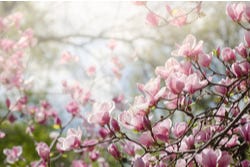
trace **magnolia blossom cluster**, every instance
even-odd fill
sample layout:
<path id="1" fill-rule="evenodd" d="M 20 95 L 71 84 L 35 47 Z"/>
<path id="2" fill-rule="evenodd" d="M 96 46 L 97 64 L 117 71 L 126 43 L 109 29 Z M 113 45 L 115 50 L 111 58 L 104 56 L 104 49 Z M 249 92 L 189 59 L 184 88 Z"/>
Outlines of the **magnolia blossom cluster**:
<path id="1" fill-rule="evenodd" d="M 43 125 L 57 125 L 57 134 L 51 134 L 51 142 L 37 141 L 33 138 L 36 151 L 39 159 L 29 163 L 33 167 L 38 166 L 43 167 L 50 166 L 53 162 L 70 153 L 69 157 L 73 167 L 89 167 L 94 163 L 104 167 L 109 166 L 107 154 L 111 156 L 122 166 L 146 167 L 189 166 L 219 167 L 238 166 L 246 167 L 250 166 L 250 162 L 247 158 L 247 153 L 250 141 L 250 102 L 249 98 L 250 92 L 250 34 L 247 30 L 244 35 L 244 39 L 238 46 L 218 48 L 210 52 L 204 52 L 203 41 L 198 41 L 191 33 L 182 41 L 172 53 L 172 57 L 167 60 L 164 66 L 158 66 L 155 70 L 155 76 L 144 84 L 138 82 L 137 86 L 140 94 L 135 97 L 132 104 L 124 108 L 125 100 L 122 95 L 106 101 L 100 101 L 96 99 L 92 99 L 90 91 L 82 88 L 78 82 L 72 85 L 65 81 L 63 85 L 64 91 L 72 97 L 71 101 L 63 105 L 66 112 L 70 113 L 70 119 L 64 125 L 59 117 L 58 113 L 48 101 L 41 101 L 39 105 L 31 105 L 27 96 L 20 97 L 15 104 L 7 98 L 5 104 L 8 111 L 6 117 L 10 121 L 15 122 L 12 112 L 17 111 L 28 117 L 29 123 L 27 129 L 28 134 L 32 137 L 35 123 Z M 5 163 L 14 164 L 20 161 L 26 161 L 22 154 L 22 146 L 15 146 L 4 149 L 2 153 L 6 156 Z M 228 15 L 236 22 L 239 18 L 247 16 L 248 6 L 240 2 L 239 4 L 229 4 L 226 10 Z M 67 128 L 74 119 L 82 121 L 78 128 Z M 0 135 L 0 140 L 5 138 L 6 134 L 1 128 Z M 14 46 L 4 52 L 12 53 Z M 119 67 L 119 62 L 114 59 L 114 63 Z M 145 6 L 145 2 L 135 3 Z M 66 61 L 69 55 L 65 54 Z M 155 18 L 150 18 L 153 23 Z M 0 121 L 0 126 L 2 122 L 5 118 Z M 166 8 L 170 12 L 171 8 Z M 220 66 L 220 70 L 215 67 Z"/>
<path id="2" fill-rule="evenodd" d="M 15 13 L 13 14 L 8 16 L 4 18 L 0 18 L 0 32 L 6 34 L 7 34 L 14 31 L 18 32 L 18 38 L 7 35 L 4 37 L 0 39 L 0 52 L 1 54 L 0 59 L 0 63 L 5 65 L 0 67 L 0 82 L 4 85 L 6 85 L 8 89 L 9 88 L 24 86 L 24 76 L 23 76 L 25 65 L 26 67 L 25 60 L 27 50 L 29 47 L 34 45 L 35 41 L 34 37 L 33 36 L 33 32 L 31 29 L 27 29 L 23 31 L 20 31 L 20 23 L 22 20 L 22 15 L 19 13 Z"/>
<path id="3" fill-rule="evenodd" d="M 144 7 L 148 10 L 148 14 L 146 16 L 146 23 L 154 27 L 158 26 L 162 26 L 168 24 L 170 24 L 174 26 L 180 27 L 190 23 L 191 22 L 195 20 L 202 15 L 201 8 L 202 2 L 198 2 L 194 5 L 190 11 L 186 9 L 179 7 L 172 7 L 168 4 L 165 5 L 165 13 L 161 15 L 159 14 L 155 11 L 151 10 L 149 6 L 146 2 L 140 2 L 135 2 L 135 5 Z"/>
<path id="4" fill-rule="evenodd" d="M 79 103 L 83 105 L 84 105 L 89 101 L 91 101 L 91 91 L 82 87 L 80 84 L 81 83 L 75 82 L 71 84 L 66 81 L 64 81 L 62 82 L 63 90 L 66 94 L 69 94 L 74 101 Z M 69 109 L 68 111 L 70 112 Z"/>
<path id="5" fill-rule="evenodd" d="M 249 3 L 245 3 L 241 2 L 243 3 L 231 3 L 227 5 L 226 10 L 227 15 L 235 22 L 243 28 L 247 30 L 248 32 L 250 29 L 249 24 L 248 24 L 250 20 L 250 5 Z"/>
<path id="6" fill-rule="evenodd" d="M 245 21 L 249 21 L 250 19 L 250 8 L 249 4 L 243 3 L 231 3 L 227 5 L 226 10 L 227 15 L 234 21 L 238 22 Z"/>

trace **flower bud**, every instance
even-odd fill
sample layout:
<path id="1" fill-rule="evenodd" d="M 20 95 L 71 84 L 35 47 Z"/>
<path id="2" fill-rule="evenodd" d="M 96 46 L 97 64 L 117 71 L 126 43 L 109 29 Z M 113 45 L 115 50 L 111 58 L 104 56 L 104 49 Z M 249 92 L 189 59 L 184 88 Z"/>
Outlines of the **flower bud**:
<path id="1" fill-rule="evenodd" d="M 209 67 L 210 64 L 212 60 L 212 56 L 209 54 L 207 54 L 203 53 L 199 55 L 199 59 L 198 60 L 199 64 L 200 64 L 204 67 Z"/>
<path id="2" fill-rule="evenodd" d="M 5 102 L 7 108 L 9 109 L 11 104 L 10 100 L 9 99 L 8 97 Z"/>
<path id="3" fill-rule="evenodd" d="M 120 158 L 120 153 L 116 145 L 112 144 L 111 143 L 108 147 L 108 151 L 113 157 L 117 159 Z"/>
<path id="4" fill-rule="evenodd" d="M 37 151 L 39 156 L 44 160 L 45 160 L 45 161 L 49 159 L 50 149 L 46 143 L 42 142 L 41 142 L 39 143 L 38 143 L 36 147 L 36 151 Z"/>
<path id="5" fill-rule="evenodd" d="M 239 64 L 240 63 L 234 63 L 232 66 L 232 70 L 235 76 L 238 77 L 242 76 L 243 72 Z"/>
<path id="6" fill-rule="evenodd" d="M 74 115 L 75 115 L 79 113 L 79 108 L 78 104 L 74 101 L 70 102 L 66 107 L 66 110 L 70 113 Z"/>
<path id="7" fill-rule="evenodd" d="M 219 46 L 216 50 L 216 56 L 219 57 L 220 57 L 221 51 L 220 47 Z"/>
<path id="8" fill-rule="evenodd" d="M 99 131 L 100 136 L 103 138 L 105 138 L 109 135 L 110 131 L 109 130 L 105 128 L 101 128 Z"/>
<path id="9" fill-rule="evenodd" d="M 111 125 L 114 131 L 118 132 L 119 130 L 120 132 L 120 127 L 117 121 L 118 120 L 112 119 L 111 121 Z"/>
<path id="10" fill-rule="evenodd" d="M 239 43 L 241 44 L 235 48 L 236 52 L 241 56 L 244 58 L 248 57 L 247 56 L 247 52 L 246 48 L 243 43 Z"/>
<path id="11" fill-rule="evenodd" d="M 143 125 L 145 129 L 151 129 L 151 124 L 149 119 L 145 116 L 143 118 Z"/>
<path id="12" fill-rule="evenodd" d="M 222 52 L 222 60 L 228 62 L 235 61 L 236 59 L 235 53 L 234 52 L 231 48 L 227 47 L 223 49 Z"/>
<path id="13" fill-rule="evenodd" d="M 100 156 L 99 152 L 95 151 L 93 151 L 89 153 L 89 157 L 92 161 L 96 161 L 99 157 Z"/>
<path id="14" fill-rule="evenodd" d="M 187 124 L 184 122 L 180 122 L 182 123 L 178 123 L 174 126 L 173 130 L 173 134 L 178 138 L 182 136 L 186 131 L 187 127 Z"/>

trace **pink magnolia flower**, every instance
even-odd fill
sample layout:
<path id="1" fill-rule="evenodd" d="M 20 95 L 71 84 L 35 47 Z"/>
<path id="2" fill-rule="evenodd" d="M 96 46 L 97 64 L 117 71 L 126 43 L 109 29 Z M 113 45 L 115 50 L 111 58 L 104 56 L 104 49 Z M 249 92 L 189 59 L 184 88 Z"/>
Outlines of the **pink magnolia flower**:
<path id="1" fill-rule="evenodd" d="M 75 56 L 73 56 L 70 52 L 66 51 L 62 53 L 62 58 L 61 56 L 60 64 L 66 64 L 72 62 L 78 62 L 79 60 L 79 58 Z"/>
<path id="2" fill-rule="evenodd" d="M 155 165 L 153 163 L 157 161 L 156 157 L 149 153 L 145 154 L 147 155 L 144 155 L 142 159 L 145 165 L 145 167 L 150 167 Z"/>
<path id="3" fill-rule="evenodd" d="M 112 118 L 111 120 L 111 124 L 112 128 L 115 132 L 119 132 L 120 131 L 120 127 L 118 121 Z"/>
<path id="4" fill-rule="evenodd" d="M 222 53 L 222 60 L 227 62 L 231 62 L 236 60 L 236 57 L 234 52 L 231 48 L 227 47 L 225 48 L 223 48 Z"/>
<path id="5" fill-rule="evenodd" d="M 112 145 L 111 143 L 108 147 L 108 151 L 113 157 L 117 159 L 120 158 L 120 153 L 116 145 L 112 143 Z"/>
<path id="6" fill-rule="evenodd" d="M 37 151 L 39 156 L 44 160 L 47 161 L 45 160 L 49 160 L 48 159 L 50 155 L 49 156 L 50 152 L 50 149 L 46 143 L 42 142 L 41 142 L 37 144 L 36 147 L 36 151 Z"/>
<path id="7" fill-rule="evenodd" d="M 65 138 L 64 137 L 60 137 L 58 140 L 58 142 L 56 146 L 59 151 L 68 151 L 72 149 L 78 148 L 79 147 L 81 143 L 81 139 L 82 133 L 81 129 L 78 126 L 78 129 L 71 129 L 73 128 L 68 129 L 67 134 Z"/>
<path id="8" fill-rule="evenodd" d="M 67 104 L 66 108 L 67 112 L 71 113 L 73 115 L 77 115 L 80 111 L 78 103 L 74 101 L 71 101 L 71 102 Z"/>
<path id="9" fill-rule="evenodd" d="M 10 164 L 14 164 L 17 160 L 18 161 L 22 153 L 22 151 L 23 151 L 21 146 L 15 146 L 11 149 L 4 149 L 3 152 L 7 157 L 6 158 L 6 162 Z"/>
<path id="10" fill-rule="evenodd" d="M 167 79 L 170 73 L 171 74 L 172 72 L 176 72 L 180 70 L 181 66 L 179 62 L 175 59 L 174 58 L 170 58 L 165 62 L 165 66 L 164 67 L 162 66 L 156 67 L 155 71 L 156 75 L 157 75 L 164 79 Z"/>
<path id="11" fill-rule="evenodd" d="M 154 105 L 160 98 L 164 96 L 165 92 L 165 87 L 162 87 L 161 89 L 160 82 L 160 77 L 156 77 L 158 78 L 152 79 L 147 83 L 145 85 L 141 84 L 137 84 L 140 91 L 145 94 L 148 101 L 149 101 L 150 105 Z"/>
<path id="12" fill-rule="evenodd" d="M 134 167 L 145 167 L 145 165 L 142 159 L 140 158 L 138 158 L 134 161 L 133 166 Z"/>
<path id="13" fill-rule="evenodd" d="M 166 109 L 173 110 L 177 108 L 177 106 L 178 96 L 170 91 L 168 91 L 166 97 L 165 97 L 167 100 L 163 102 L 166 106 L 168 108 Z"/>
<path id="14" fill-rule="evenodd" d="M 236 52 L 244 58 L 248 57 L 247 56 L 247 50 L 243 43 L 240 43 L 239 46 L 235 47 Z"/>
<path id="15" fill-rule="evenodd" d="M 146 113 L 145 112 L 137 111 L 132 109 L 128 109 L 130 110 L 127 110 L 123 112 L 119 115 L 119 121 L 125 128 L 129 129 L 133 129 L 138 130 L 138 131 L 143 130 L 145 129 L 144 125 L 143 118 L 144 117 Z"/>
<path id="16" fill-rule="evenodd" d="M 27 48 L 31 46 L 34 46 L 36 43 L 36 39 L 34 38 L 34 34 L 32 29 L 28 28 L 30 29 L 27 29 L 23 32 L 21 37 L 17 42 L 14 47 L 16 49 L 23 49 Z"/>
<path id="17" fill-rule="evenodd" d="M 215 116 L 218 116 L 214 118 L 216 119 L 214 120 L 218 121 L 218 122 L 223 120 L 227 112 L 224 106 L 222 106 L 217 110 L 215 110 Z"/>
<path id="18" fill-rule="evenodd" d="M 109 123 L 110 119 L 110 114 L 114 109 L 114 103 L 112 102 L 105 102 L 101 103 L 99 102 L 95 102 L 93 105 L 92 111 L 89 116 L 88 118 L 88 122 L 91 123 L 97 123 L 101 125 L 101 126 L 105 126 L 104 125 Z"/>
<path id="19" fill-rule="evenodd" d="M 13 48 L 15 44 L 15 42 L 9 39 L 4 39 L 0 40 L 0 47 L 3 51 L 8 52 L 10 52 Z"/>
<path id="20" fill-rule="evenodd" d="M 222 139 L 220 143 L 220 145 L 225 145 L 225 147 L 230 148 L 235 146 L 239 144 L 240 144 L 238 138 L 238 136 L 237 135 L 233 135 L 229 138 L 227 138 L 227 137 Z"/>
<path id="21" fill-rule="evenodd" d="M 198 63 L 202 65 L 204 67 L 209 67 L 212 60 L 212 58 L 211 54 L 209 54 L 201 53 L 198 57 Z"/>
<path id="22" fill-rule="evenodd" d="M 242 167 L 249 167 L 250 165 L 250 161 L 248 160 L 242 160 L 244 161 L 240 161 L 242 162 L 240 163 Z"/>
<path id="23" fill-rule="evenodd" d="M 9 98 L 8 98 L 6 98 L 5 103 L 5 104 L 8 110 L 9 108 L 10 110 L 11 102 Z"/>
<path id="24" fill-rule="evenodd" d="M 245 141 L 250 142 L 250 123 L 246 123 L 245 125 L 241 126 L 240 131 L 240 133 L 243 137 Z"/>
<path id="25" fill-rule="evenodd" d="M 135 145 L 133 142 L 127 141 L 126 141 L 123 146 L 123 150 L 130 156 L 133 156 L 134 158 L 135 154 L 135 148 L 136 150 Z"/>
<path id="26" fill-rule="evenodd" d="M 158 139 L 166 142 L 168 141 L 171 130 L 170 130 L 172 125 L 172 121 L 170 119 L 166 119 L 156 124 L 152 129 L 154 135 L 156 139 Z"/>
<path id="27" fill-rule="evenodd" d="M 17 118 L 12 114 L 11 113 L 8 117 L 8 121 L 11 123 L 15 122 Z"/>
<path id="28" fill-rule="evenodd" d="M 159 22 L 159 20 L 158 15 L 157 17 L 154 13 L 150 12 L 149 12 L 146 17 L 147 23 L 154 27 L 158 26 Z"/>
<path id="29" fill-rule="evenodd" d="M 0 139 L 4 138 L 6 134 L 4 132 L 0 131 Z"/>
<path id="30" fill-rule="evenodd" d="M 41 124 L 44 124 L 47 120 L 49 118 L 54 118 L 57 124 L 60 124 L 61 123 L 56 110 L 49 104 L 41 104 L 41 106 L 38 110 L 38 108 L 33 108 L 34 110 L 32 111 L 31 109 L 31 112 L 34 112 L 35 117 L 35 121 Z"/>
<path id="31" fill-rule="evenodd" d="M 225 146 L 231 148 L 229 147 L 233 147 L 237 145 L 238 144 L 239 144 L 238 136 L 236 135 L 232 135 L 232 136 L 227 142 Z"/>
<path id="32" fill-rule="evenodd" d="M 121 124 L 125 127 L 129 129 L 132 129 L 140 131 L 145 129 L 143 118 L 149 111 L 149 102 L 142 96 L 136 96 L 134 100 L 134 104 L 128 109 L 130 110 L 126 110 L 119 115 L 118 119 Z"/>
<path id="33" fill-rule="evenodd" d="M 190 59 L 196 60 L 199 54 L 203 53 L 202 46 L 203 48 L 203 41 L 198 41 L 200 42 L 196 43 L 196 38 L 192 35 L 191 34 L 187 36 L 184 40 L 182 44 L 183 45 L 178 46 L 178 49 L 172 52 L 172 55 L 177 56 L 182 56 L 188 58 L 192 58 Z"/>
<path id="34" fill-rule="evenodd" d="M 125 97 L 124 98 L 124 94 L 120 94 L 116 96 L 112 99 L 115 103 L 115 104 L 119 104 L 122 103 Z"/>
<path id="35" fill-rule="evenodd" d="M 67 81 L 62 81 L 62 85 L 64 90 L 64 92 L 69 93 L 71 96 L 75 101 L 79 101 L 80 103 L 84 105 L 85 104 L 89 101 L 91 96 L 91 92 L 87 89 L 83 89 L 80 84 L 79 82 L 74 82 L 74 84 L 69 85 Z"/>
<path id="36" fill-rule="evenodd" d="M 244 75 L 242 70 L 238 62 L 237 62 L 233 64 L 232 67 L 232 71 L 236 77 L 242 77 L 240 76 Z"/>
<path id="37" fill-rule="evenodd" d="M 101 127 L 98 132 L 99 132 L 99 133 L 102 138 L 106 138 L 109 134 L 110 136 L 111 131 L 110 133 L 110 130 L 106 129 L 108 128 Z"/>
<path id="38" fill-rule="evenodd" d="M 244 12 L 246 6 L 244 5 L 246 4 L 240 3 L 229 3 L 231 4 L 227 4 L 226 9 L 226 14 L 231 17 L 232 20 L 238 22 L 240 22 L 242 18 L 242 16 Z"/>
<path id="39" fill-rule="evenodd" d="M 247 47 L 250 47 L 250 31 L 246 31 L 244 35 L 244 39 L 247 45 Z"/>
<path id="40" fill-rule="evenodd" d="M 140 143 L 147 147 L 149 147 L 153 145 L 154 141 L 149 131 L 145 131 L 147 132 L 143 132 L 139 138 L 140 139 L 138 139 Z"/>
<path id="41" fill-rule="evenodd" d="M 90 65 L 92 66 L 89 66 L 86 70 L 87 75 L 90 77 L 95 75 L 96 71 L 96 67 L 94 65 Z"/>
<path id="42" fill-rule="evenodd" d="M 192 63 L 188 61 L 185 61 L 185 60 L 181 62 L 180 65 L 180 69 L 179 67 L 178 71 L 183 73 L 184 74 L 188 76 L 188 75 L 193 74 L 193 72 Z"/>
<path id="43" fill-rule="evenodd" d="M 211 138 L 215 131 L 214 127 L 208 126 L 210 127 L 206 127 L 202 129 L 202 130 L 197 127 L 198 128 L 193 129 L 193 133 L 195 137 L 195 141 L 199 143 L 201 142 L 205 142 L 209 140 Z"/>
<path id="44" fill-rule="evenodd" d="M 237 62 L 232 65 L 232 72 L 236 75 L 234 76 L 239 77 L 243 76 L 248 75 L 248 74 L 250 71 L 250 64 L 246 61 L 239 63 Z"/>
<path id="45" fill-rule="evenodd" d="M 135 111 L 136 112 L 142 112 L 147 113 L 149 108 L 150 103 L 149 103 L 148 99 L 141 95 L 138 96 L 137 95 L 134 99 L 134 102 L 132 106 L 131 105 L 130 109 Z"/>
<path id="46" fill-rule="evenodd" d="M 96 161 L 100 156 L 99 152 L 94 150 L 95 151 L 91 151 L 89 154 L 89 158 L 93 161 Z"/>
<path id="47" fill-rule="evenodd" d="M 184 143 L 185 141 L 186 147 L 188 149 L 194 148 L 195 140 L 194 136 L 192 135 L 188 136 L 189 137 L 185 136 L 183 139 Z"/>
<path id="48" fill-rule="evenodd" d="M 35 121 L 42 124 L 46 122 L 47 118 L 47 116 L 45 112 L 43 111 L 45 110 L 37 110 L 35 113 Z"/>
<path id="49" fill-rule="evenodd" d="M 9 25 L 7 26 L 16 26 L 14 27 L 19 28 L 20 23 L 23 17 L 22 13 L 18 12 L 14 13 L 10 15 L 9 15 L 5 18 L 7 23 L 5 23 Z"/>
<path id="50" fill-rule="evenodd" d="M 222 86 L 218 85 L 214 87 L 215 91 L 221 95 L 225 95 L 226 94 L 228 90 L 227 91 L 227 87 L 225 86 L 231 85 L 229 84 L 233 81 L 231 79 L 227 78 L 226 79 L 222 79 L 219 83 L 219 84 L 224 85 L 226 85 L 224 86 Z"/>
<path id="51" fill-rule="evenodd" d="M 185 86 L 185 81 L 187 77 L 185 74 L 178 72 L 177 72 L 170 74 L 170 75 L 166 81 L 167 86 L 170 91 L 175 94 L 178 94 L 182 92 Z"/>
<path id="52" fill-rule="evenodd" d="M 180 123 L 176 123 L 174 127 L 173 128 L 173 134 L 178 138 L 182 136 L 186 131 L 187 127 L 187 123 L 186 122 L 182 122 Z"/>
<path id="53" fill-rule="evenodd" d="M 196 91 L 201 89 L 204 88 L 207 84 L 208 83 L 207 80 L 200 80 L 200 79 L 196 73 L 194 73 L 190 75 L 187 78 L 186 83 L 185 81 L 185 86 L 184 90 L 189 93 L 192 94 L 196 92 Z"/>
<path id="54" fill-rule="evenodd" d="M 221 152 L 221 150 L 214 150 L 210 148 L 205 148 L 200 154 L 196 155 L 196 159 L 198 163 L 204 167 L 218 167 L 216 166 L 223 167 L 228 167 L 230 163 L 231 159 L 231 156 L 226 152 L 225 151 Z"/>

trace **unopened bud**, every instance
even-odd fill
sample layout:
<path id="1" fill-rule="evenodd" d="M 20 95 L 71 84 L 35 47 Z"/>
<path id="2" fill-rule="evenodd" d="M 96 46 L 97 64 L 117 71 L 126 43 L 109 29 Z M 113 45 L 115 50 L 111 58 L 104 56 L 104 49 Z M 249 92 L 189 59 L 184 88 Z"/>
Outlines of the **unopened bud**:
<path id="1" fill-rule="evenodd" d="M 10 100 L 7 98 L 5 102 L 7 108 L 9 109 L 11 104 Z"/>
<path id="2" fill-rule="evenodd" d="M 117 121 L 118 120 L 112 119 L 111 121 L 111 125 L 114 131 L 118 132 L 119 130 L 120 132 L 120 127 Z"/>
<path id="3" fill-rule="evenodd" d="M 117 159 L 120 158 L 120 153 L 116 145 L 112 144 L 111 143 L 108 147 L 108 151 L 113 157 Z"/>
<path id="4" fill-rule="evenodd" d="M 149 119 L 147 118 L 149 117 L 144 116 L 143 119 L 143 125 L 145 129 L 151 129 L 151 123 Z"/>

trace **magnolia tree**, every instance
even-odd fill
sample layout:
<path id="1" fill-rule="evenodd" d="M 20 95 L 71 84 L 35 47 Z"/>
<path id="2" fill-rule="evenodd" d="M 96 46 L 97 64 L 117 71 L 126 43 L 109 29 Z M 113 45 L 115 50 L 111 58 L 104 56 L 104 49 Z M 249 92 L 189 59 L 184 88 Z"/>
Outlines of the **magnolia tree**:
<path id="1" fill-rule="evenodd" d="M 30 98 L 26 92 L 32 88 L 27 79 L 25 72 L 30 48 L 35 46 L 36 41 L 31 29 L 21 31 L 19 24 L 22 19 L 21 14 L 14 14 L 0 19 L 0 30 L 2 35 L 0 42 L 1 54 L 0 81 L 5 94 L 5 110 L 1 116 L 0 123 L 0 140 L 4 139 L 8 134 L 1 126 L 6 122 L 13 123 L 18 120 L 24 120 L 27 126 L 26 133 L 33 139 L 37 155 L 41 158 L 30 162 L 25 159 L 22 146 L 13 144 L 12 148 L 5 148 L 2 152 L 6 156 L 5 163 L 11 166 L 23 161 L 33 167 L 41 167 L 50 166 L 68 152 L 72 155 L 68 157 L 74 167 L 85 167 L 94 165 L 109 166 L 105 158 L 110 155 L 122 166 L 146 167 L 153 166 L 161 167 L 172 166 L 193 166 L 216 167 L 239 166 L 246 167 L 250 166 L 250 162 L 248 153 L 250 140 L 250 102 L 249 98 L 250 92 L 250 58 L 249 54 L 250 42 L 250 6 L 243 3 L 227 4 L 226 13 L 231 19 L 245 30 L 244 38 L 241 43 L 233 48 L 227 47 L 217 48 L 210 52 L 205 52 L 203 48 L 203 41 L 197 41 L 193 35 L 188 35 L 177 47 L 172 53 L 172 57 L 167 60 L 164 66 L 160 66 L 155 69 L 155 77 L 144 84 L 138 84 L 138 89 L 142 93 L 135 97 L 132 105 L 126 107 L 123 96 L 116 97 L 111 101 L 99 101 L 91 96 L 91 92 L 77 84 L 69 84 L 66 80 L 63 84 L 64 92 L 70 95 L 72 99 L 66 106 L 64 110 L 71 114 L 71 119 L 67 122 L 62 121 L 58 112 L 48 101 L 41 100 L 40 104 L 31 103 Z M 161 18 L 164 22 L 179 26 L 189 23 L 186 18 L 194 11 L 200 13 L 200 2 L 195 8 L 188 12 L 182 11 L 177 16 L 168 5 L 167 10 L 170 14 L 170 19 L 158 15 L 148 8 L 145 2 L 136 2 L 136 4 L 146 7 L 150 13 L 145 17 L 152 26 L 159 26 Z M 35 140 L 33 132 L 35 123 L 47 126 L 57 126 L 57 133 L 50 133 L 51 142 L 47 143 L 43 141 Z M 71 121 L 79 119 L 83 122 L 76 128 L 69 128 Z M 72 59 L 70 53 L 65 53 L 63 60 L 67 62 Z M 207 104 L 201 110 L 197 107 L 204 98 Z M 88 71 L 89 75 L 95 75 L 95 68 L 91 67 Z M 80 112 L 84 107 L 91 108 L 91 112 Z"/>

